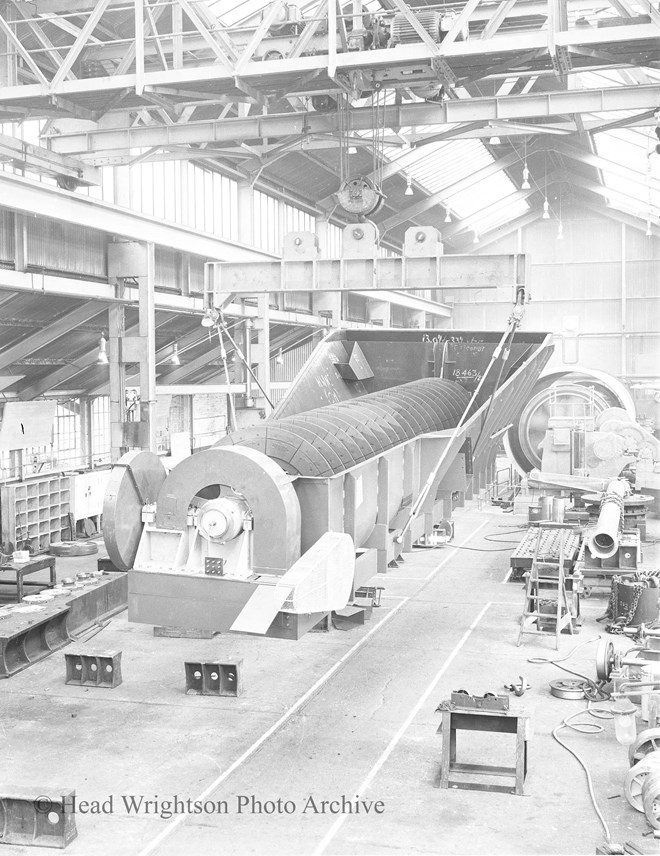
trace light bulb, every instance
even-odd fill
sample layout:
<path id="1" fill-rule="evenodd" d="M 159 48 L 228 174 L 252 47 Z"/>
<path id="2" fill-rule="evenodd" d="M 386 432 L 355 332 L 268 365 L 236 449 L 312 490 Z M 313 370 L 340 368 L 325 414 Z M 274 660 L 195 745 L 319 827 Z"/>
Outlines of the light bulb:
<path id="1" fill-rule="evenodd" d="M 489 144 L 494 145 L 500 145 L 501 141 L 499 137 L 497 136 L 491 136 L 489 140 Z"/>
<path id="2" fill-rule="evenodd" d="M 530 174 L 527 165 L 526 160 L 525 162 L 522 175 L 523 175 L 523 181 L 520 189 L 526 190 L 531 188 L 529 181 Z"/>
<path id="3" fill-rule="evenodd" d="M 479 240 L 480 240 L 477 232 L 475 230 L 472 243 L 475 244 L 479 244 Z"/>
<path id="4" fill-rule="evenodd" d="M 636 725 L 635 718 L 637 709 L 628 698 L 622 697 L 617 699 L 611 709 L 614 718 L 615 732 L 615 736 L 618 742 L 623 745 L 630 745 L 635 741 L 636 735 Z"/>
<path id="5" fill-rule="evenodd" d="M 557 240 L 562 240 L 564 239 L 563 228 L 563 224 L 560 220 L 558 227 L 557 236 Z"/>
<path id="6" fill-rule="evenodd" d="M 549 206 L 549 204 L 547 198 L 544 199 L 543 210 L 542 219 L 546 219 L 544 220 L 550 219 Z"/>
<path id="7" fill-rule="evenodd" d="M 109 362 L 106 347 L 107 347 L 107 343 L 104 335 L 101 335 L 99 342 L 99 351 L 97 357 L 97 364 L 108 364 Z"/>
<path id="8" fill-rule="evenodd" d="M 170 358 L 170 363 L 177 366 L 181 364 L 181 361 L 178 352 L 178 344 L 174 342 L 173 347 L 173 352 Z"/>
<path id="9" fill-rule="evenodd" d="M 452 222 L 449 209 L 446 209 L 446 214 L 444 220 L 445 223 L 450 223 Z"/>
<path id="10" fill-rule="evenodd" d="M 414 191 L 413 191 L 411 182 L 412 180 L 410 176 L 407 177 L 407 182 L 405 191 L 404 195 L 409 196 L 414 194 Z"/>
<path id="11" fill-rule="evenodd" d="M 213 327 L 216 323 L 219 317 L 217 310 L 211 308 L 207 308 L 201 320 L 201 325 L 208 328 Z"/>

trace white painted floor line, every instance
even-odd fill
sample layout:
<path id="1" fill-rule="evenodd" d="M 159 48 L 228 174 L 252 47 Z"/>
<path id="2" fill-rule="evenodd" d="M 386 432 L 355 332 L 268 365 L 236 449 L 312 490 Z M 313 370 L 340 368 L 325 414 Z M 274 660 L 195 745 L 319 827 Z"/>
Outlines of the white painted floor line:
<path id="1" fill-rule="evenodd" d="M 405 597 L 345 654 L 290 708 L 234 762 L 207 787 L 196 799 L 203 802 L 227 778 L 247 760 L 313 696 L 352 655 L 401 608 L 412 598 Z M 167 837 L 187 819 L 185 814 L 178 816 L 155 837 L 144 849 L 139 852 L 138 856 L 150 856 Z M 459 552 L 459 548 L 455 548 L 425 577 L 413 581 L 424 583 L 430 580 Z M 444 670 L 448 666 L 476 623 L 476 621 L 452 654 L 428 691 L 430 693 L 441 676 Z M 465 539 L 460 546 L 464 546 L 485 526 L 492 521 L 486 520 Z M 479 617 L 484 613 L 490 604 L 488 604 L 482 611 Z M 426 700 L 427 696 L 422 698 L 420 705 Z"/>
<path id="2" fill-rule="evenodd" d="M 477 533 L 491 522 L 490 520 L 486 520 L 466 538 L 463 541 L 458 547 L 453 549 L 440 564 L 429 573 L 422 581 L 425 582 L 433 578 L 440 569 L 456 555 L 460 552 L 460 548 L 468 544 L 468 542 L 472 540 Z"/>
<path id="3" fill-rule="evenodd" d="M 502 581 L 502 585 L 503 584 L 509 583 L 508 582 L 513 570 L 514 569 L 510 568 L 507 573 L 505 577 Z"/>
<path id="4" fill-rule="evenodd" d="M 206 788 L 196 799 L 201 802 L 207 799 L 216 789 L 227 778 L 247 760 L 313 696 L 347 660 L 351 658 L 366 642 L 373 635 L 403 607 L 411 598 L 405 597 L 364 636 L 337 661 L 329 670 L 325 672 L 307 692 L 302 696 L 263 734 L 235 761 Z M 156 848 L 186 820 L 187 815 L 181 814 L 165 827 L 145 848 L 141 850 L 138 856 L 147 856 L 155 852 Z"/>
<path id="5" fill-rule="evenodd" d="M 408 715 L 382 754 L 355 793 L 358 798 L 362 798 L 365 792 L 388 759 L 413 721 L 436 687 L 442 677 L 490 606 L 490 601 L 481 610 L 470 626 L 461 638 L 429 685 Z M 337 833 L 342 827 L 348 816 L 347 814 L 339 816 L 333 825 L 313 852 L 313 856 L 321 856 Z M 354 794 L 351 790 L 351 800 Z"/>

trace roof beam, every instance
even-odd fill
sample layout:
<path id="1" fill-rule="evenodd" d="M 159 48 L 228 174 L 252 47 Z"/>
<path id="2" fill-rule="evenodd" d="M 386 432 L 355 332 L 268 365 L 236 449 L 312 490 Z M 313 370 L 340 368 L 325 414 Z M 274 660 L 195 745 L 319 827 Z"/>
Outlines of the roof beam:
<path id="1" fill-rule="evenodd" d="M 49 374 L 45 377 L 24 387 L 19 387 L 18 393 L 21 400 L 31 400 L 43 395 L 49 390 L 75 377 L 93 365 L 97 364 L 98 352 L 98 346 L 74 360 L 71 364 L 64 366 Z M 127 329 L 126 333 L 136 333 L 139 325 L 135 324 L 132 328 Z"/>
<path id="2" fill-rule="evenodd" d="M 628 200 L 630 204 L 641 209 L 645 207 L 645 203 L 640 199 L 621 190 L 605 187 L 597 183 L 592 182 L 577 174 L 568 171 L 564 173 L 564 179 L 574 185 L 608 200 L 616 200 L 617 198 L 623 200 Z"/>
<path id="3" fill-rule="evenodd" d="M 513 220 L 502 225 L 488 232 L 480 237 L 479 244 L 475 246 L 474 253 L 478 254 L 486 247 L 506 237 L 513 232 L 532 224 L 542 218 L 541 211 L 534 209 Z"/>
<path id="4" fill-rule="evenodd" d="M 589 198 L 585 196 L 580 198 L 580 204 L 591 211 L 619 223 L 622 223 L 646 234 L 648 230 L 649 223 L 646 219 L 637 217 L 631 213 L 623 211 L 617 208 L 610 208 L 601 206 L 596 204 Z M 660 227 L 654 223 L 650 223 L 653 237 L 660 237 Z"/>
<path id="5" fill-rule="evenodd" d="M 0 199 L 4 207 L 81 226 L 92 227 L 112 235 L 152 243 L 209 260 L 262 260 L 275 255 L 186 227 L 177 225 L 87 197 L 77 195 L 9 174 L 0 172 Z"/>
<path id="6" fill-rule="evenodd" d="M 99 169 L 73 157 L 60 155 L 46 148 L 24 142 L 16 137 L 0 134 L 0 161 L 9 161 L 16 166 L 40 173 L 73 178 L 81 185 L 101 185 L 101 174 Z"/>
<path id="7" fill-rule="evenodd" d="M 627 179 L 648 188 L 648 179 L 646 175 L 621 163 L 616 163 L 601 156 L 572 146 L 566 145 L 551 150 L 603 172 L 609 172 Z M 651 184 L 656 186 L 656 189 L 660 190 L 660 178 L 651 176 Z"/>
<path id="8" fill-rule="evenodd" d="M 185 351 L 199 345 L 203 342 L 208 340 L 207 330 L 200 326 L 195 329 L 182 336 L 173 337 L 178 347 L 179 353 L 182 357 Z M 156 366 L 162 365 L 172 354 L 171 348 L 173 344 L 169 343 L 167 345 L 157 348 L 155 355 Z M 88 390 L 86 394 L 93 396 L 103 395 L 108 393 L 109 387 L 109 381 L 106 381 Z"/>
<path id="9" fill-rule="evenodd" d="M 634 85 L 602 89 L 543 92 L 497 97 L 485 97 L 436 103 L 424 102 L 384 107 L 382 120 L 385 127 L 401 127 L 425 125 L 440 126 L 451 124 L 554 117 L 574 113 L 592 113 L 636 109 L 647 111 L 660 106 L 660 84 L 646 86 Z M 124 129 L 99 129 L 89 132 L 57 135 L 50 139 L 52 149 L 61 153 L 99 152 L 130 148 L 249 140 L 315 133 L 321 134 L 338 133 L 338 114 L 317 112 L 265 115 L 188 123 L 169 127 L 159 126 Z M 350 125 L 353 131 L 371 129 L 373 125 L 373 111 L 368 107 L 350 109 Z"/>
<path id="10" fill-rule="evenodd" d="M 108 4 L 109 0 L 98 0 L 97 4 L 87 19 L 74 43 L 69 49 L 64 60 L 49 85 L 50 90 L 55 91 L 71 69 L 100 20 Z"/>
<path id="11" fill-rule="evenodd" d="M 74 330 L 80 325 L 85 323 L 107 309 L 107 305 L 91 301 L 75 309 L 52 323 L 32 334 L 25 337 L 19 342 L 0 351 L 0 370 L 4 369 Z"/>

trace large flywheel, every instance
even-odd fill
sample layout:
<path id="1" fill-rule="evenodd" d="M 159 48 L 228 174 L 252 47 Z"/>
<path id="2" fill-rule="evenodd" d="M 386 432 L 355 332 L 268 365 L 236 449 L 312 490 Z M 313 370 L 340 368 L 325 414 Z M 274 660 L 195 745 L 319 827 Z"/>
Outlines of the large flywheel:
<path id="1" fill-rule="evenodd" d="M 139 450 L 126 453 L 114 466 L 106 489 L 103 508 L 103 535 L 109 557 L 117 569 L 128 570 L 133 566 L 143 528 L 142 517 L 143 505 L 155 503 L 160 489 L 166 477 L 166 470 L 160 458 L 152 452 Z"/>

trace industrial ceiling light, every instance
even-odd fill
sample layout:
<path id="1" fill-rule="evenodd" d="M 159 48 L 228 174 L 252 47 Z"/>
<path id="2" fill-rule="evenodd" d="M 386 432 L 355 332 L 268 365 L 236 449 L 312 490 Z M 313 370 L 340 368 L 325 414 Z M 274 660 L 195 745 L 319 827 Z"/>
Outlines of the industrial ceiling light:
<path id="1" fill-rule="evenodd" d="M 527 163 L 527 141 L 525 137 L 524 146 L 524 164 L 522 176 L 523 180 L 521 185 L 521 189 L 526 190 L 531 188 L 530 181 L 529 183 L 530 174 Z"/>
<path id="2" fill-rule="evenodd" d="M 410 175 L 408 175 L 407 178 L 407 182 L 406 186 L 405 193 L 404 195 L 408 196 L 413 195 L 414 192 L 412 188 L 412 179 Z"/>
<path id="3" fill-rule="evenodd" d="M 170 364 L 179 366 L 181 362 L 178 351 L 178 345 L 175 341 L 173 344 L 173 352 L 170 358 Z"/>
<path id="4" fill-rule="evenodd" d="M 491 136 L 489 140 L 489 144 L 492 145 L 499 145 L 501 144 L 501 140 L 499 136 Z"/>
<path id="5" fill-rule="evenodd" d="M 102 334 L 99 341 L 99 351 L 97 357 L 97 363 L 100 364 L 107 365 L 109 361 L 106 348 L 107 348 L 107 343 L 105 338 L 103 334 Z"/>
<path id="6" fill-rule="evenodd" d="M 521 189 L 526 190 L 531 188 L 529 180 L 530 175 L 529 170 L 527 166 L 527 162 L 525 160 L 523 171 L 523 180 L 521 185 Z"/>
<path id="7" fill-rule="evenodd" d="M 561 220 L 560 219 L 558 226 L 557 236 L 557 240 L 562 240 L 564 239 L 563 228 L 563 224 Z"/>
<path id="8" fill-rule="evenodd" d="M 549 204 L 547 197 L 544 199 L 543 210 L 542 219 L 546 220 L 550 219 Z"/>
<path id="9" fill-rule="evenodd" d="M 449 208 L 446 209 L 446 214 L 444 220 L 445 223 L 450 223 L 452 222 Z"/>
<path id="10" fill-rule="evenodd" d="M 478 233 L 475 231 L 474 230 L 474 235 L 472 243 L 475 244 L 479 244 L 480 241 Z"/>
<path id="11" fill-rule="evenodd" d="M 651 226 L 651 221 L 649 220 L 651 219 L 647 220 L 647 226 L 645 234 L 648 237 L 652 237 L 653 234 Z"/>
<path id="12" fill-rule="evenodd" d="M 216 309 L 209 307 L 205 311 L 203 316 L 201 320 L 201 326 L 208 328 L 212 327 L 218 322 L 219 315 Z"/>
<path id="13" fill-rule="evenodd" d="M 276 364 L 280 366 L 284 365 L 283 353 L 283 349 L 280 346 L 276 359 Z"/>

